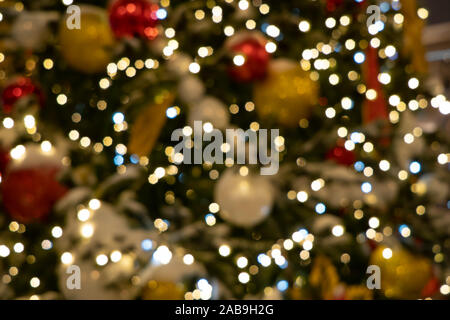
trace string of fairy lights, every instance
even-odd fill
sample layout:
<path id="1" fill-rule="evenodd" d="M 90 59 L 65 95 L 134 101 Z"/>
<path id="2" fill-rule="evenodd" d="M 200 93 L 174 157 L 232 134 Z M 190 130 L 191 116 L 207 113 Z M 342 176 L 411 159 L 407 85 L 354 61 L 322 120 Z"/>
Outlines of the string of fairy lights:
<path id="1" fill-rule="evenodd" d="M 401 29 L 405 18 L 399 11 L 399 1 L 381 3 L 382 20 L 368 28 L 370 40 L 345 39 L 345 35 L 342 31 L 352 23 L 353 16 L 345 15 L 338 18 L 328 17 L 321 23 L 332 32 L 332 38 L 328 43 L 318 42 L 315 47 L 305 48 L 300 54 L 299 64 L 304 71 L 309 71 L 311 80 L 316 81 L 325 76 L 332 87 L 348 80 L 362 96 L 369 100 L 376 100 L 377 92 L 373 89 L 368 89 L 361 81 L 359 70 L 366 58 L 364 50 L 368 45 L 376 49 L 379 58 L 394 60 L 398 59 L 398 49 L 393 45 L 385 42 L 381 36 L 387 21 L 391 21 L 394 29 Z M 302 227 L 291 234 L 289 238 L 279 240 L 266 251 L 259 253 L 255 259 L 237 253 L 233 260 L 240 271 L 236 277 L 241 284 L 250 283 L 251 277 L 258 274 L 260 268 L 267 268 L 273 263 L 283 269 L 288 266 L 287 252 L 299 248 L 299 259 L 305 262 L 310 261 L 315 239 L 312 232 Z M 122 57 L 115 62 L 108 64 L 105 77 L 99 80 L 98 87 L 106 92 L 120 73 L 131 79 L 144 70 L 156 70 L 171 62 L 182 48 L 176 38 L 177 33 L 174 28 L 168 27 L 164 30 L 165 44 L 161 51 L 161 59 L 149 58 L 132 61 L 127 57 Z M 416 176 L 422 172 L 422 165 L 419 160 L 411 161 L 408 168 L 399 168 L 386 159 L 380 159 L 376 168 L 358 160 L 354 166 L 355 171 L 367 178 L 360 186 L 366 198 L 353 202 L 353 215 L 356 220 L 362 220 L 365 214 L 362 206 L 376 202 L 376 197 L 372 192 L 374 187 L 369 180 L 379 170 L 401 181 L 406 181 L 412 176 Z M 115 142 L 116 138 L 109 136 L 103 137 L 102 141 L 93 141 L 78 130 L 72 128 L 67 135 L 70 140 L 78 143 L 81 148 L 100 153 L 106 148 L 114 148 L 116 154 L 113 160 L 119 174 L 127 172 L 126 156 L 131 162 L 150 169 L 150 159 L 146 156 L 129 155 L 126 144 Z M 409 101 L 397 93 L 387 97 L 390 106 L 389 119 L 392 124 L 399 123 L 401 114 L 407 110 L 415 111 L 433 107 L 446 116 L 450 111 L 450 102 L 442 95 L 435 96 L 430 101 L 419 95 Z M 376 152 L 376 144 L 363 133 L 341 125 L 335 132 L 336 137 L 345 140 L 344 147 L 348 152 L 360 148 L 368 155 Z M 102 204 L 102 200 L 94 198 L 79 205 L 76 214 L 80 224 L 80 237 L 90 239 L 95 232 L 95 226 L 90 220 Z M 50 154 L 53 147 L 50 141 L 41 141 L 35 116 L 27 113 L 23 119 L 23 124 L 16 123 L 11 117 L 4 117 L 2 124 L 5 129 L 11 129 L 21 126 L 40 145 L 42 153 Z M 173 153 L 175 148 L 168 146 L 164 150 L 170 165 L 156 168 L 148 175 L 148 183 L 155 185 L 161 180 L 175 177 L 180 173 L 177 165 L 182 162 L 182 155 Z M 249 18 L 243 24 L 247 30 L 259 30 L 269 37 L 265 50 L 272 54 L 277 53 L 279 37 L 282 31 L 278 26 L 270 24 L 259 26 L 255 20 Z M 382 227 L 379 217 L 372 216 L 368 221 L 368 229 L 356 237 L 361 244 L 366 238 L 379 242 L 395 233 L 391 226 Z M 141 244 L 142 251 L 152 251 L 152 261 L 163 265 L 170 263 L 173 253 L 167 244 L 145 239 Z M 289 190 L 286 195 L 289 200 L 304 204 L 315 201 L 313 195 L 326 186 L 326 181 L 320 177 L 310 183 L 310 190 Z M 192 13 L 197 21 L 209 19 L 216 24 L 223 23 L 223 8 L 214 1 L 206 1 L 207 10 L 199 8 Z M 202 71 L 202 59 L 216 54 L 211 46 L 203 45 L 198 48 L 196 57 L 190 57 L 186 68 L 194 76 Z M 327 70 L 333 69 L 339 63 L 331 56 L 344 52 L 352 55 L 355 68 L 344 75 L 333 73 L 327 74 Z M 236 9 L 244 12 L 254 6 L 262 17 L 271 13 L 271 7 L 260 0 L 250 2 L 246 0 L 224 0 L 228 4 L 236 4 Z M 345 95 L 338 104 L 324 108 L 324 117 L 331 119 L 354 108 L 356 101 Z M 205 278 L 197 282 L 197 289 L 184 295 L 186 299 L 209 299 L 212 295 L 212 287 Z M 101 252 L 94 258 L 98 266 L 119 262 L 123 255 L 118 249 L 107 253 Z M 127 131 L 129 127 L 125 113 L 118 111 L 112 115 L 111 124 L 118 135 Z M 42 250 L 53 250 L 53 242 L 62 236 L 64 231 L 61 226 L 52 226 L 51 236 L 41 241 Z M 216 225 L 216 215 L 220 210 L 220 206 L 212 201 L 204 218 L 205 225 L 209 227 Z M 52 88 L 57 104 L 63 107 L 70 102 L 69 93 L 63 93 L 60 85 L 55 84 Z M 0 244 L 0 257 L 7 257 L 14 252 L 19 253 L 24 252 L 24 245 L 17 241 L 11 248 L 4 244 Z M 424 134 L 422 128 L 418 126 L 403 136 L 403 142 L 409 145 Z M 317 23 L 302 17 L 298 22 L 298 29 L 301 34 L 312 32 Z M 223 257 L 230 257 L 237 249 L 227 242 L 217 246 L 217 253 Z M 10 156 L 16 161 L 23 159 L 27 151 L 25 146 L 21 144 L 11 149 Z M 256 105 L 250 100 L 243 108 L 235 104 L 229 106 L 229 113 L 238 114 L 242 110 L 252 112 Z M 161 20 L 167 19 L 170 0 L 161 0 L 157 18 Z M 426 185 L 420 179 L 411 184 L 411 191 L 419 196 L 426 192 Z M 154 221 L 155 228 L 162 234 L 169 229 L 170 221 L 160 218 Z M 9 224 L 9 232 L 22 234 L 27 230 L 25 225 L 14 221 Z M 391 84 L 393 76 L 386 70 L 377 75 L 379 82 L 384 85 Z M 1 280 L 6 284 L 21 271 L 13 265 Z M 413 236 L 413 231 L 406 223 L 399 226 L 399 233 L 404 239 Z M 60 254 L 61 263 L 68 266 L 74 262 L 73 253 L 67 251 Z M 436 164 L 442 166 L 449 165 L 450 153 L 440 153 L 436 158 Z M 180 115 L 182 108 L 171 105 L 166 111 L 167 118 L 172 119 Z M 330 230 L 334 237 L 342 237 L 346 231 L 344 225 L 337 224 Z M 412 95 L 422 82 L 415 77 L 410 77 L 407 82 Z M 217 180 L 220 173 L 209 164 L 204 164 L 203 169 L 209 171 L 210 180 Z M 321 215 L 327 211 L 326 203 L 312 203 L 315 213 Z M 435 262 L 440 264 L 445 258 L 437 244 L 433 249 Z M 35 56 L 26 61 L 26 69 L 31 73 L 39 62 Z M 235 27 L 225 24 L 222 29 L 225 36 L 230 37 L 236 33 Z M 100 113 L 109 107 L 108 101 L 101 99 L 96 102 L 96 107 Z M 185 253 L 182 261 L 187 265 L 192 265 L 196 259 L 191 253 Z M 46 58 L 41 62 L 46 70 L 51 70 L 56 63 L 50 58 Z M 235 55 L 232 62 L 237 66 L 245 64 L 244 55 Z M 165 201 L 169 204 L 176 202 L 173 191 L 166 191 Z M 450 294 L 450 279 L 446 278 L 447 283 L 440 287 L 441 294 Z M 38 288 L 40 284 L 39 276 L 33 276 L 29 283 L 31 288 Z M 419 7 L 417 14 L 422 20 L 428 18 L 428 10 Z M 79 112 L 75 112 L 71 117 L 75 125 L 84 120 Z M 279 280 L 277 287 L 281 292 L 288 289 L 287 280 Z M 421 204 L 416 207 L 416 214 L 422 217 L 426 212 L 426 206 Z M 343 253 L 340 258 L 342 263 L 349 263 L 351 257 L 349 253 Z M 189 125 L 182 130 L 186 137 L 192 136 L 193 130 Z M 393 253 L 390 248 L 383 250 L 383 258 L 390 259 Z M 299 127 L 306 128 L 310 125 L 306 118 L 299 121 Z M 285 147 L 284 138 L 280 136 L 277 145 L 282 151 Z M 249 169 L 243 165 L 238 172 L 243 176 L 248 175 Z M 256 121 L 250 125 L 251 130 L 258 131 L 260 124 Z M 61 0 L 67 6 L 74 4 L 73 0 Z M 212 131 L 212 124 L 203 126 L 206 132 Z M 235 164 L 229 158 L 225 163 L 228 168 Z M 35 257 L 28 254 L 27 261 L 34 263 Z M 69 165 L 71 160 L 65 157 L 62 164 Z M 303 166 L 305 161 L 299 158 L 296 165 Z M 24 7 L 17 3 L 16 8 L 20 12 Z M 338 36 L 333 32 L 337 29 L 341 30 Z M 258 264 L 250 264 L 254 259 Z M 297 279 L 296 283 L 301 283 L 302 279 Z M 228 150 L 225 144 L 222 149 Z M 5 59 L 2 53 L 0 59 Z"/>

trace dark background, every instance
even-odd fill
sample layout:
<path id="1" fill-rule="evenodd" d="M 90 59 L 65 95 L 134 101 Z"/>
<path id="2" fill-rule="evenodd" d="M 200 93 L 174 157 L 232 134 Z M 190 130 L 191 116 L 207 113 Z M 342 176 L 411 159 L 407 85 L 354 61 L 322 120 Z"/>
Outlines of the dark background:
<path id="1" fill-rule="evenodd" d="M 418 0 L 418 4 L 428 9 L 430 13 L 429 15 L 428 24 L 433 24 L 445 22 L 450 22 L 450 0 Z"/>

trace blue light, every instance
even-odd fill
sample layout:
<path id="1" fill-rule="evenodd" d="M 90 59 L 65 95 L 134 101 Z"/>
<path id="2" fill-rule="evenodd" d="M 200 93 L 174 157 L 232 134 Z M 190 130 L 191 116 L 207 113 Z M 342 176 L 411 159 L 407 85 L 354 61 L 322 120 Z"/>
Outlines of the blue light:
<path id="1" fill-rule="evenodd" d="M 387 13 L 385 12 L 389 11 L 390 5 L 389 7 L 389 3 L 385 2 L 383 2 L 380 4 L 380 8 L 383 13 Z"/>
<path id="2" fill-rule="evenodd" d="M 372 190 L 372 185 L 368 182 L 364 182 L 361 186 L 361 188 L 362 192 L 366 193 L 366 194 L 371 192 Z"/>
<path id="3" fill-rule="evenodd" d="M 364 53 L 363 53 L 359 51 L 355 53 L 353 59 L 354 57 L 354 61 L 359 64 L 363 63 L 365 61 L 365 57 Z"/>
<path id="4" fill-rule="evenodd" d="M 352 141 L 353 142 L 356 144 L 360 142 L 360 133 L 358 132 L 353 132 L 350 136 L 350 138 Z"/>
<path id="5" fill-rule="evenodd" d="M 166 18 L 167 16 L 167 11 L 165 9 L 161 8 L 157 10 L 156 14 L 158 19 L 162 20 Z"/>
<path id="6" fill-rule="evenodd" d="M 124 163 L 124 159 L 123 156 L 119 155 L 116 155 L 114 158 L 114 162 L 116 166 L 119 166 L 123 164 Z"/>
<path id="7" fill-rule="evenodd" d="M 378 21 L 374 24 L 377 26 L 377 29 L 380 33 L 380 31 L 384 30 L 385 26 L 384 22 L 380 21 Z"/>
<path id="8" fill-rule="evenodd" d="M 205 222 L 209 221 L 208 220 L 208 219 L 213 218 L 214 218 L 216 217 L 212 214 L 209 214 L 205 215 Z"/>
<path id="9" fill-rule="evenodd" d="M 355 170 L 358 172 L 362 172 L 364 170 L 365 166 L 363 162 L 361 161 L 357 161 L 354 165 Z"/>
<path id="10" fill-rule="evenodd" d="M 263 23 L 261 26 L 261 30 L 265 33 L 266 30 L 269 25 L 268 23 Z"/>
<path id="11" fill-rule="evenodd" d="M 416 174 L 420 172 L 421 170 L 421 166 L 419 162 L 415 161 L 411 162 L 411 163 L 409 167 L 410 172 L 414 174 Z"/>
<path id="12" fill-rule="evenodd" d="M 139 157 L 137 155 L 133 154 L 134 155 L 131 155 L 130 159 L 131 163 L 136 164 L 140 163 L 139 162 Z"/>
<path id="13" fill-rule="evenodd" d="M 287 281 L 286 280 L 282 280 L 277 283 L 277 289 L 282 292 L 286 291 L 288 289 L 289 285 Z"/>
<path id="14" fill-rule="evenodd" d="M 178 114 L 177 109 L 175 107 L 171 107 L 166 110 L 166 116 L 171 119 L 175 118 Z"/>
<path id="15" fill-rule="evenodd" d="M 115 112 L 117 113 L 114 113 L 112 119 L 115 124 L 119 124 L 123 122 L 125 118 L 123 113 L 119 112 Z"/>
<path id="16" fill-rule="evenodd" d="M 365 0 L 355 0 L 355 2 L 360 3 L 364 1 Z"/>
<path id="17" fill-rule="evenodd" d="M 393 3 L 392 1 L 392 8 L 397 11 L 398 10 L 401 8 L 401 5 L 399 1 L 398 2 L 394 1 Z"/>
<path id="18" fill-rule="evenodd" d="M 153 245 L 152 241 L 150 239 L 146 239 L 141 242 L 141 247 L 144 251 L 148 251 L 152 249 Z"/>
<path id="19" fill-rule="evenodd" d="M 322 214 L 325 213 L 326 209 L 326 206 L 322 203 L 318 203 L 315 207 L 315 209 L 318 214 Z"/>
<path id="20" fill-rule="evenodd" d="M 288 264 L 287 259 L 284 264 L 280 266 L 278 266 L 282 269 L 286 269 L 288 266 Z"/>

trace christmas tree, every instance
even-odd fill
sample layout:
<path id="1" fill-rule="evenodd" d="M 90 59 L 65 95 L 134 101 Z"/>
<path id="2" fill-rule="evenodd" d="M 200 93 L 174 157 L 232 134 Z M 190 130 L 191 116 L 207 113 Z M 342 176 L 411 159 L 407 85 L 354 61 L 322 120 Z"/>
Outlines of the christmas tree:
<path id="1" fill-rule="evenodd" d="M 1 1 L 0 84 L 1 91 L 0 160 L 0 297 L 6 299 L 243 299 L 444 299 L 450 292 L 449 243 L 448 126 L 449 102 L 443 95 L 430 95 L 421 31 L 429 12 L 412 0 L 371 1 L 367 0 L 300 0 L 280 1 L 258 0 L 120 0 L 88 2 L 67 0 Z"/>

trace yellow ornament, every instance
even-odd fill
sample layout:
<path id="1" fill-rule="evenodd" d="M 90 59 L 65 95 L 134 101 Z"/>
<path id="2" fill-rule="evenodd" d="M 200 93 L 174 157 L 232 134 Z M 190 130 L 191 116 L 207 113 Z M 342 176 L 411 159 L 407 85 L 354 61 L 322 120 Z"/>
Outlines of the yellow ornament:
<path id="1" fill-rule="evenodd" d="M 381 289 L 386 297 L 398 299 L 416 299 L 421 297 L 421 292 L 432 277 L 432 264 L 427 258 L 416 256 L 403 249 L 389 249 L 380 245 L 372 254 L 370 260 L 370 264 L 379 266 L 381 273 Z"/>
<path id="2" fill-rule="evenodd" d="M 61 22 L 59 32 L 60 49 L 62 54 L 66 61 L 72 68 L 85 73 L 91 74 L 105 71 L 107 64 L 111 61 L 112 53 L 111 49 L 114 44 L 114 38 L 111 30 L 106 12 L 102 9 L 94 6 L 86 5 L 81 5 L 80 29 L 69 29 L 66 23 L 69 16 L 65 16 Z"/>
<path id="3" fill-rule="evenodd" d="M 314 261 L 309 278 L 310 285 L 319 291 L 322 298 L 327 300 L 328 299 L 334 299 L 334 292 L 336 288 L 339 284 L 339 276 L 337 271 L 330 259 L 325 256 L 317 256 Z"/>
<path id="4" fill-rule="evenodd" d="M 128 150 L 130 154 L 134 154 L 140 157 L 143 156 L 147 156 L 150 154 L 158 139 L 161 131 L 167 121 L 166 112 L 167 108 L 171 105 L 174 99 L 173 95 L 165 91 L 158 96 L 155 103 L 153 103 L 143 109 L 136 119 L 135 122 L 131 128 Z"/>
<path id="5" fill-rule="evenodd" d="M 411 58 L 411 64 L 414 71 L 423 74 L 427 73 L 428 69 L 428 64 L 425 55 L 426 51 L 422 41 L 422 33 L 424 25 L 424 21 L 418 17 L 416 0 L 401 0 L 401 11 L 404 16 L 403 31 L 404 31 L 403 42 L 403 54 Z"/>
<path id="6" fill-rule="evenodd" d="M 144 289 L 142 295 L 142 300 L 184 300 L 184 294 L 185 294 L 183 286 L 177 284 L 172 282 L 160 281 L 151 280 Z"/>
<path id="7" fill-rule="evenodd" d="M 319 87 L 316 81 L 311 80 L 309 73 L 302 70 L 299 64 L 289 60 L 279 59 L 271 62 L 269 66 L 267 78 L 262 82 L 256 84 L 254 88 L 254 101 L 258 115 L 263 119 L 269 120 L 272 119 L 278 124 L 289 127 L 294 127 L 298 126 L 301 119 L 305 119 L 309 117 L 313 108 L 318 102 Z"/>

